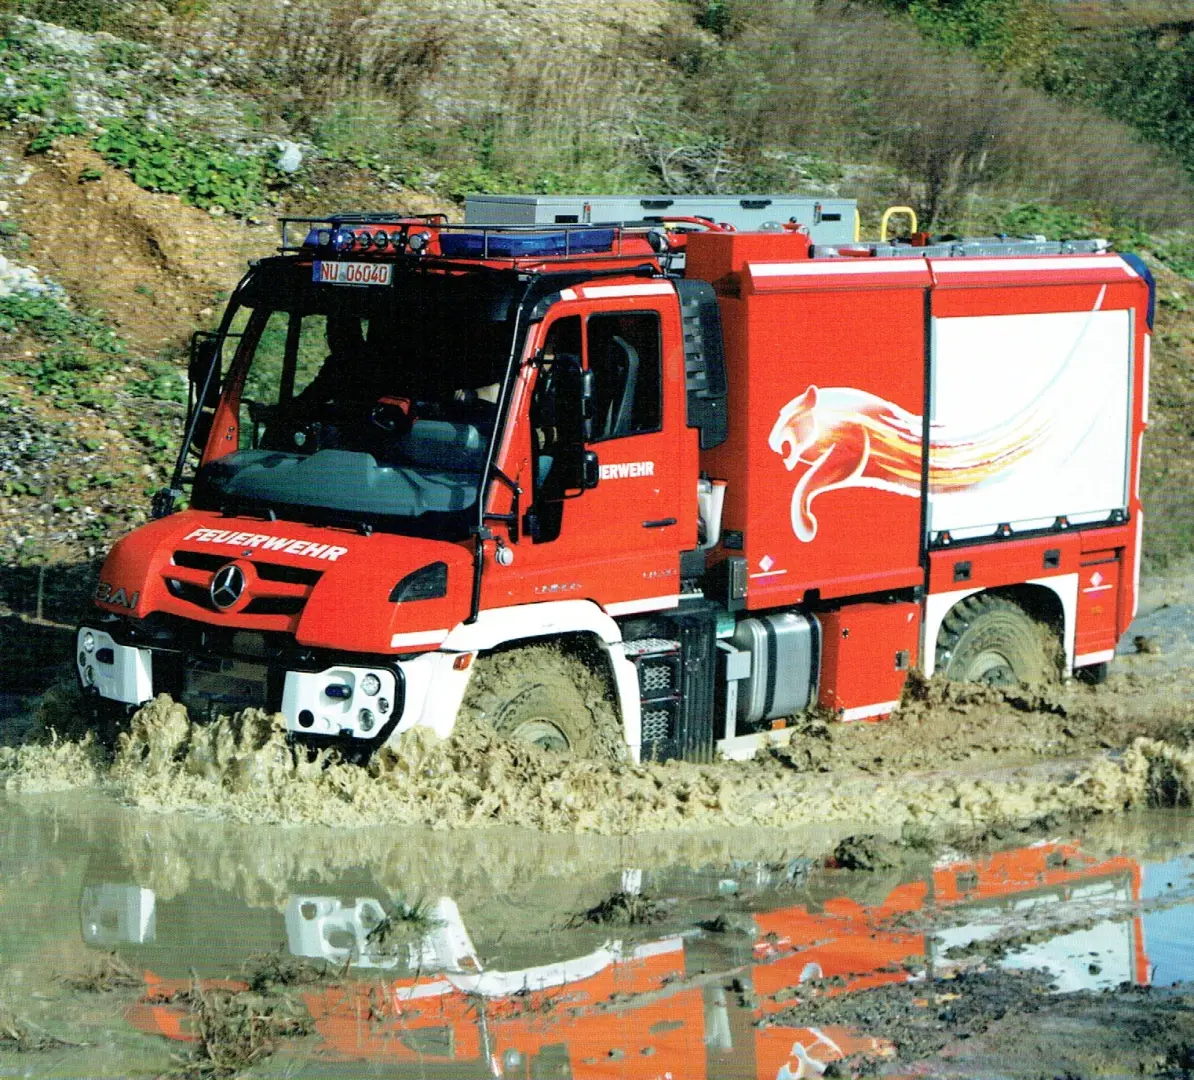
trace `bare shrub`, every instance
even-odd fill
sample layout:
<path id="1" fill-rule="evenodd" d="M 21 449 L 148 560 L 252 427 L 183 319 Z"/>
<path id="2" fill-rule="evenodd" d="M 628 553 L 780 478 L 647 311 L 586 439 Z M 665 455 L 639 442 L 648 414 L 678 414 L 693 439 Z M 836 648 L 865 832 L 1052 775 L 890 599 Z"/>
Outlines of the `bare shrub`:
<path id="1" fill-rule="evenodd" d="M 806 169 L 807 162 L 883 162 L 900 179 L 889 193 L 913 203 L 928 228 L 954 222 L 971 193 L 994 194 L 1094 208 L 1159 227 L 1185 218 L 1194 190 L 1165 150 L 1143 144 L 1129 128 L 1093 110 L 1062 102 L 985 67 L 970 53 L 924 40 L 912 22 L 848 0 L 735 0 L 731 3 L 677 5 L 651 25 L 619 26 L 639 5 L 620 5 L 597 12 L 560 3 L 529 6 L 515 14 L 509 5 L 467 0 L 214 0 L 208 17 L 174 21 L 177 44 L 198 51 L 256 94 L 263 110 L 314 136 L 335 154 L 395 164 L 403 175 L 456 194 L 466 190 L 619 190 L 645 185 L 681 192 L 795 188 L 833 173 Z"/>
<path id="2" fill-rule="evenodd" d="M 1012 188 L 1027 197 L 1100 205 L 1150 224 L 1166 224 L 1183 219 L 1192 190 L 1174 161 L 1159 149 L 1143 145 L 1126 126 L 1089 109 L 1067 105 L 987 69 L 966 52 L 946 49 L 923 40 L 911 24 L 837 0 L 763 0 L 754 10 L 750 23 L 725 50 L 714 70 L 704 73 L 699 94 L 688 98 L 688 109 L 704 108 L 705 125 L 721 132 L 732 155 L 741 161 L 761 157 L 769 146 L 786 144 L 859 158 L 876 153 L 905 177 L 907 195 L 929 227 L 955 216 L 964 197 L 974 189 Z"/>

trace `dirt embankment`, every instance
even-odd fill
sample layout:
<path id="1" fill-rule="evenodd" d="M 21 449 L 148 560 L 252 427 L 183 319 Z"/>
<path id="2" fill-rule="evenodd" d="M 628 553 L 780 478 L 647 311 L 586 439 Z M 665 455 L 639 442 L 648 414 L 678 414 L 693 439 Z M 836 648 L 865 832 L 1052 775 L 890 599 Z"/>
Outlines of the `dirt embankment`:
<path id="1" fill-rule="evenodd" d="M 195 328 L 210 322 L 221 295 L 226 295 L 249 259 L 273 253 L 278 243 L 274 221 L 254 226 L 187 207 L 174 196 L 146 192 L 121 171 L 107 166 L 94 150 L 65 145 L 31 161 L 29 178 L 19 193 L 23 227 L 31 239 L 30 253 L 39 269 L 66 287 L 70 294 L 109 313 L 119 331 L 147 351 L 158 352 L 164 345 L 176 346 Z"/>

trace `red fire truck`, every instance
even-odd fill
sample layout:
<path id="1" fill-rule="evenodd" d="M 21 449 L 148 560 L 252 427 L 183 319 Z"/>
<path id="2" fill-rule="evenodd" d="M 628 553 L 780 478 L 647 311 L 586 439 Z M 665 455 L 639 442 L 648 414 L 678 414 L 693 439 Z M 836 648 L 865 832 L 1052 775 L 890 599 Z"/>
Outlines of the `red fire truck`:
<path id="1" fill-rule="evenodd" d="M 748 755 L 791 716 L 819 703 L 845 720 L 878 719 L 893 710 L 909 670 L 1001 684 L 1103 672 L 1135 611 L 1143 515 L 1138 494 L 1141 442 L 1146 425 L 1153 282 L 1141 261 L 1099 242 L 913 237 L 911 242 L 818 246 L 794 223 L 743 233 L 718 225 L 486 227 L 360 214 L 300 223 L 303 239 L 249 268 L 214 335 L 197 336 L 191 360 L 192 402 L 173 486 L 155 499 L 155 519 L 115 544 L 99 576 L 95 612 L 77 632 L 78 673 L 99 707 L 124 713 L 165 691 L 203 713 L 256 705 L 281 712 L 296 739 L 366 752 L 418 724 L 447 736 L 459 718 L 480 716 L 511 737 L 571 753 L 690 758 Z"/>

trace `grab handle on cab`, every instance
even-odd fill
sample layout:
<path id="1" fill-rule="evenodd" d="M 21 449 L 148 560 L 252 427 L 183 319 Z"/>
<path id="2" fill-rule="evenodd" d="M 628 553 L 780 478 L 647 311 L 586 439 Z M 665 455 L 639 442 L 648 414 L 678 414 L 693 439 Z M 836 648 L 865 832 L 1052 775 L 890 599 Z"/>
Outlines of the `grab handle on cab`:
<path id="1" fill-rule="evenodd" d="M 887 242 L 889 221 L 892 216 L 899 214 L 907 215 L 910 219 L 910 226 L 909 233 L 917 233 L 918 226 L 917 215 L 911 207 L 903 206 L 893 206 L 886 209 L 881 217 L 880 228 L 880 242 Z"/>

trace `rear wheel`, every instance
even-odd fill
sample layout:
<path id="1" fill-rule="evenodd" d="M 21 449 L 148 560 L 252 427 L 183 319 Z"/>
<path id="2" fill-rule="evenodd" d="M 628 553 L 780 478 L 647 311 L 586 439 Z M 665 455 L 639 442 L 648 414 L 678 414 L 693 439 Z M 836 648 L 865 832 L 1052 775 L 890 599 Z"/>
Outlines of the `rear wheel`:
<path id="1" fill-rule="evenodd" d="M 478 658 L 461 714 L 465 717 L 473 716 L 489 724 L 504 737 L 549 751 L 603 760 L 622 760 L 626 755 L 621 723 L 609 698 L 605 681 L 578 657 L 551 646 L 527 646 Z"/>
<path id="2" fill-rule="evenodd" d="M 937 636 L 936 668 L 952 680 L 974 682 L 997 686 L 1010 686 L 1051 681 L 1059 675 L 1056 637 L 1046 625 L 1034 618 L 1020 606 L 1007 598 L 988 594 L 979 594 L 963 600 L 949 612 Z"/>

